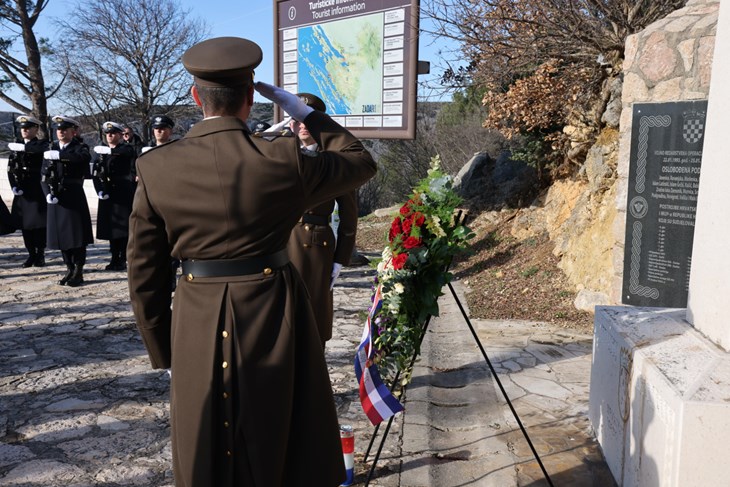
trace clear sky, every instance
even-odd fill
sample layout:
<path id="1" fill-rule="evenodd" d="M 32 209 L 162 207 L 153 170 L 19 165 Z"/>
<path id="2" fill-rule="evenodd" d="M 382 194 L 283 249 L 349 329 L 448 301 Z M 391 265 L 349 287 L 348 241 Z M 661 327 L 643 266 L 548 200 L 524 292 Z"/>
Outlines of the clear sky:
<path id="1" fill-rule="evenodd" d="M 256 70 L 256 80 L 274 83 L 274 33 L 273 0 L 180 0 L 183 7 L 190 10 L 191 15 L 198 16 L 206 21 L 210 30 L 211 37 L 230 36 L 244 37 L 253 41 L 260 45 L 264 54 L 263 62 Z M 48 5 L 41 15 L 35 29 L 37 37 L 48 37 L 53 41 L 57 39 L 58 33 L 54 20 L 70 15 L 69 2 L 60 0 L 50 0 Z M 432 76 L 436 75 L 434 66 L 439 64 L 438 52 L 443 49 L 447 49 L 453 46 L 423 35 L 419 44 L 419 58 L 423 60 L 431 60 Z M 0 100 L 0 111 L 15 111 L 15 110 Z M 267 101 L 257 95 L 256 101 Z M 49 111 L 53 111 L 53 103 L 51 99 Z M 17 92 L 11 92 L 15 97 Z"/>

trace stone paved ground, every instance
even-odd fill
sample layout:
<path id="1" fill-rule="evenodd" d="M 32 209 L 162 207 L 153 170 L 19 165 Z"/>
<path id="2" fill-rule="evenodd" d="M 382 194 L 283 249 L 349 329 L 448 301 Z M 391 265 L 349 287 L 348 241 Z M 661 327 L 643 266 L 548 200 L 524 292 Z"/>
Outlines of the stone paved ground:
<path id="1" fill-rule="evenodd" d="M 20 234 L 0 237 L 0 485 L 29 487 L 54 486 L 173 486 L 168 421 L 169 380 L 164 372 L 151 370 L 132 318 L 124 273 L 102 271 L 109 257 L 104 244 L 90 246 L 85 286 L 73 289 L 55 284 L 63 271 L 59 252 L 48 252 L 48 267 L 21 269 L 25 257 Z M 421 486 L 546 486 L 484 363 L 453 300 L 442 301 L 442 317 L 432 321 L 423 349 L 423 356 L 406 395 L 406 413 L 398 417 L 386 439 L 372 487 Z M 591 347 L 590 338 L 557 331 L 545 325 L 514 322 L 476 322 L 475 327 L 546 464 L 556 486 L 612 486 L 612 481 L 588 428 L 586 418 Z M 363 486 L 368 466 L 361 461 L 373 430 L 360 408 L 352 363 L 370 293 L 371 270 L 366 266 L 345 269 L 335 294 L 335 333 L 326 350 L 340 421 L 354 426 L 356 438 L 356 484 Z"/>

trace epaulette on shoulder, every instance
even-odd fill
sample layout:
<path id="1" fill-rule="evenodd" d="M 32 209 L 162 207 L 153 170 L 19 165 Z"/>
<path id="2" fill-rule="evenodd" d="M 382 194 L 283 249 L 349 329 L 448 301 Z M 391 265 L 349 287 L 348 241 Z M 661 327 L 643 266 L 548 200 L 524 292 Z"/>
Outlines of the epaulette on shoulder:
<path id="1" fill-rule="evenodd" d="M 291 137 L 294 135 L 292 131 L 288 129 L 285 129 L 280 131 L 264 132 L 256 132 L 252 134 L 253 137 L 258 138 L 269 141 L 272 141 L 280 137 Z"/>

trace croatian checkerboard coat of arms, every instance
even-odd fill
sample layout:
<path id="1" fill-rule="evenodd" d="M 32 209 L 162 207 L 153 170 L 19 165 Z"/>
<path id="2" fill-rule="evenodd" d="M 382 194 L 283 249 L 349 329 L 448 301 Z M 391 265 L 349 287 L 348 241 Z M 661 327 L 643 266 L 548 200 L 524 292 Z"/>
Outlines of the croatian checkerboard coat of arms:
<path id="1" fill-rule="evenodd" d="M 683 127 L 682 132 L 684 140 L 688 143 L 692 144 L 701 141 L 704 135 L 705 121 L 706 116 L 705 112 L 691 110 L 683 113 Z"/>

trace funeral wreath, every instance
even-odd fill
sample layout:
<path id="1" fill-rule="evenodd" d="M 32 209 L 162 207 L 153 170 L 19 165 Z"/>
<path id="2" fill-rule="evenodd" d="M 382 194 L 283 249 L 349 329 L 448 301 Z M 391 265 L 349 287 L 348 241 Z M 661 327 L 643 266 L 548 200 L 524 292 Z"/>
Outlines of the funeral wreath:
<path id="1" fill-rule="evenodd" d="M 439 156 L 432 159 L 428 176 L 418 183 L 406 203 L 402 205 L 392 221 L 373 285 L 373 302 L 370 312 L 370 318 L 373 349 L 371 357 L 385 383 L 392 389 L 399 370 L 400 384 L 405 386 L 410 380 L 411 372 L 408 368 L 412 359 L 419 351 L 421 338 L 427 318 L 439 315 L 438 299 L 443 293 L 443 287 L 450 282 L 453 276 L 448 269 L 455 255 L 466 249 L 468 240 L 474 236 L 456 210 L 462 201 L 452 188 L 452 178 L 441 170 Z"/>

